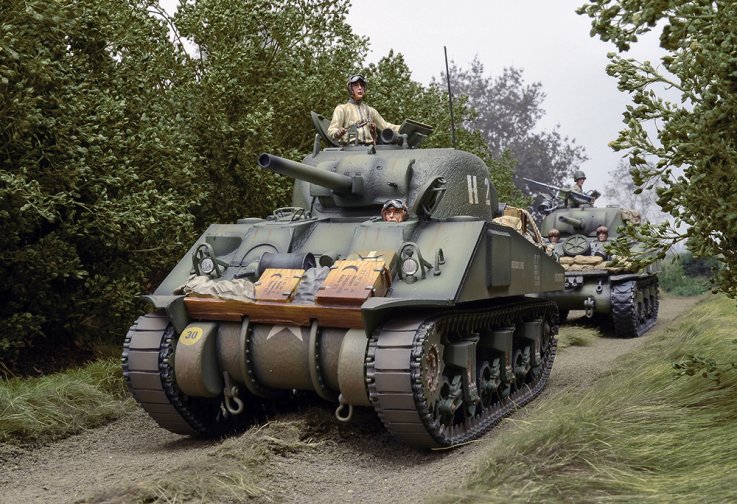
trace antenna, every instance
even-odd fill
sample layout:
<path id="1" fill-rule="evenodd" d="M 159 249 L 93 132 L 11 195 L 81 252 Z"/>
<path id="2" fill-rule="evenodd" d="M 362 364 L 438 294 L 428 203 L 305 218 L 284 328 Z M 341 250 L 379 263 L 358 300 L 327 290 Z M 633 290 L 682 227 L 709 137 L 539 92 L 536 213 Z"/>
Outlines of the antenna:
<path id="1" fill-rule="evenodd" d="M 446 75 L 448 90 L 449 105 L 451 125 L 452 142 L 453 148 L 456 148 L 456 139 L 454 117 L 453 112 L 452 99 L 452 95 L 449 69 L 448 65 L 447 48 L 448 47 L 444 46 L 445 60 L 446 71 Z"/>

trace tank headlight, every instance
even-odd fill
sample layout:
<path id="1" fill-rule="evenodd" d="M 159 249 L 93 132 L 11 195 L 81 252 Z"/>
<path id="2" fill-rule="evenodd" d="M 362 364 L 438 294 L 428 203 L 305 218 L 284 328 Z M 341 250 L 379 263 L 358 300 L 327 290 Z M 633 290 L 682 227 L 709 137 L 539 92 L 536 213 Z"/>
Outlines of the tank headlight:
<path id="1" fill-rule="evenodd" d="M 211 257 L 207 256 L 202 259 L 199 266 L 201 272 L 208 275 L 212 273 L 215 269 L 215 263 Z"/>
<path id="2" fill-rule="evenodd" d="M 417 260 L 413 258 L 406 258 L 402 263 L 402 271 L 405 275 L 409 276 L 413 276 L 417 273 L 419 269 L 419 265 Z"/>

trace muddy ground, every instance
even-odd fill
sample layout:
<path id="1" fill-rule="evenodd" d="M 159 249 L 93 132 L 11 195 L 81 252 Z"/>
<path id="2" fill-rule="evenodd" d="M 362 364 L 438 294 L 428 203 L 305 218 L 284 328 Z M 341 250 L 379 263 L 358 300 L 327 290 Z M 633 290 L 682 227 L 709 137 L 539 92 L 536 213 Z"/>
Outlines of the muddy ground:
<path id="1" fill-rule="evenodd" d="M 276 458 L 268 480 L 262 483 L 268 497 L 259 497 L 253 501 L 338 503 L 351 502 L 381 503 L 426 501 L 445 490 L 459 485 L 484 454 L 498 445 L 508 430 L 532 409 L 544 408 L 547 400 L 561 394 L 591 386 L 596 376 L 606 372 L 615 358 L 637 349 L 654 333 L 702 298 L 667 298 L 661 301 L 659 321 L 656 327 L 641 338 L 622 340 L 604 336 L 588 347 L 568 347 L 558 352 L 549 383 L 539 398 L 504 422 L 478 441 L 456 449 L 438 452 L 419 451 L 399 445 L 385 432 L 375 415 L 368 413 L 359 416 L 357 427 L 350 430 L 329 427 L 321 432 L 317 427 L 306 425 L 305 430 L 314 429 L 319 443 L 315 449 L 303 450 Z M 0 503 L 68 503 L 84 501 L 123 486 L 154 478 L 161 471 L 171 472 L 210 457 L 218 443 L 184 438 L 160 429 L 142 410 L 138 410 L 113 423 L 38 449 L 19 452 L 6 460 L 0 468 Z M 292 413 L 276 419 L 310 423 L 315 418 L 314 410 L 311 419 Z M 325 420 L 329 414 L 326 409 L 316 416 Z M 573 321 L 583 312 L 571 312 Z"/>

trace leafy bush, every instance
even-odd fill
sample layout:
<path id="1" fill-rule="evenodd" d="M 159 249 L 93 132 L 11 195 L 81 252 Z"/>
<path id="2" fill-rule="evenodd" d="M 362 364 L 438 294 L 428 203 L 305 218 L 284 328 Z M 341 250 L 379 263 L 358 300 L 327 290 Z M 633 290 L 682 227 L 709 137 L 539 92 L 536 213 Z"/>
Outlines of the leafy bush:
<path id="1" fill-rule="evenodd" d="M 665 260 L 659 276 L 660 285 L 663 289 L 671 294 L 678 296 L 690 296 L 702 294 L 708 291 L 711 287 L 711 283 L 709 277 L 700 275 L 704 268 L 694 265 L 696 262 L 690 253 L 685 253 Z M 697 273 L 696 275 L 686 273 L 686 271 Z"/>

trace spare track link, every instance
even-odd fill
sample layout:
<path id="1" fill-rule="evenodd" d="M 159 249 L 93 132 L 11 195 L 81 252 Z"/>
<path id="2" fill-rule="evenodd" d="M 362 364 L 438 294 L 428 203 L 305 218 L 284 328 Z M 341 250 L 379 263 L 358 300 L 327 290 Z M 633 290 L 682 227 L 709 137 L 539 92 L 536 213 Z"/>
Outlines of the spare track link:
<path id="1" fill-rule="evenodd" d="M 655 275 L 614 284 L 611 291 L 611 312 L 613 327 L 617 336 L 623 338 L 639 337 L 655 325 L 659 309 L 658 290 L 658 279 Z M 647 298 L 647 307 L 638 308 L 637 297 L 638 291 L 645 291 Z M 648 295 L 647 291 L 654 290 L 654 295 Z"/>
<path id="2" fill-rule="evenodd" d="M 123 374 L 129 389 L 134 397 L 149 415 L 162 427 L 177 434 L 199 436 L 215 436 L 238 430 L 247 421 L 246 414 L 224 417 L 221 408 L 221 398 L 196 398 L 187 396 L 180 391 L 175 383 L 172 364 L 174 349 L 174 329 L 166 315 L 159 313 L 151 313 L 139 318 L 129 330 L 124 341 L 122 360 Z"/>
<path id="3" fill-rule="evenodd" d="M 389 322 L 370 338 L 367 360 L 367 381 L 370 398 L 374 407 L 385 426 L 399 440 L 411 446 L 423 448 L 436 448 L 456 445 L 478 438 L 514 411 L 529 402 L 541 392 L 548 380 L 556 352 L 558 323 L 557 306 L 553 302 L 533 299 L 509 305 L 481 310 L 456 311 L 438 315 L 431 318 L 402 319 Z M 421 379 L 421 361 L 424 341 L 431 330 L 436 326 L 445 331 L 457 329 L 472 331 L 481 328 L 508 326 L 519 320 L 528 320 L 535 317 L 541 317 L 550 324 L 553 333 L 542 364 L 542 371 L 532 384 L 524 384 L 505 398 L 499 399 L 480 414 L 447 428 L 437 423 L 425 400 Z"/>

